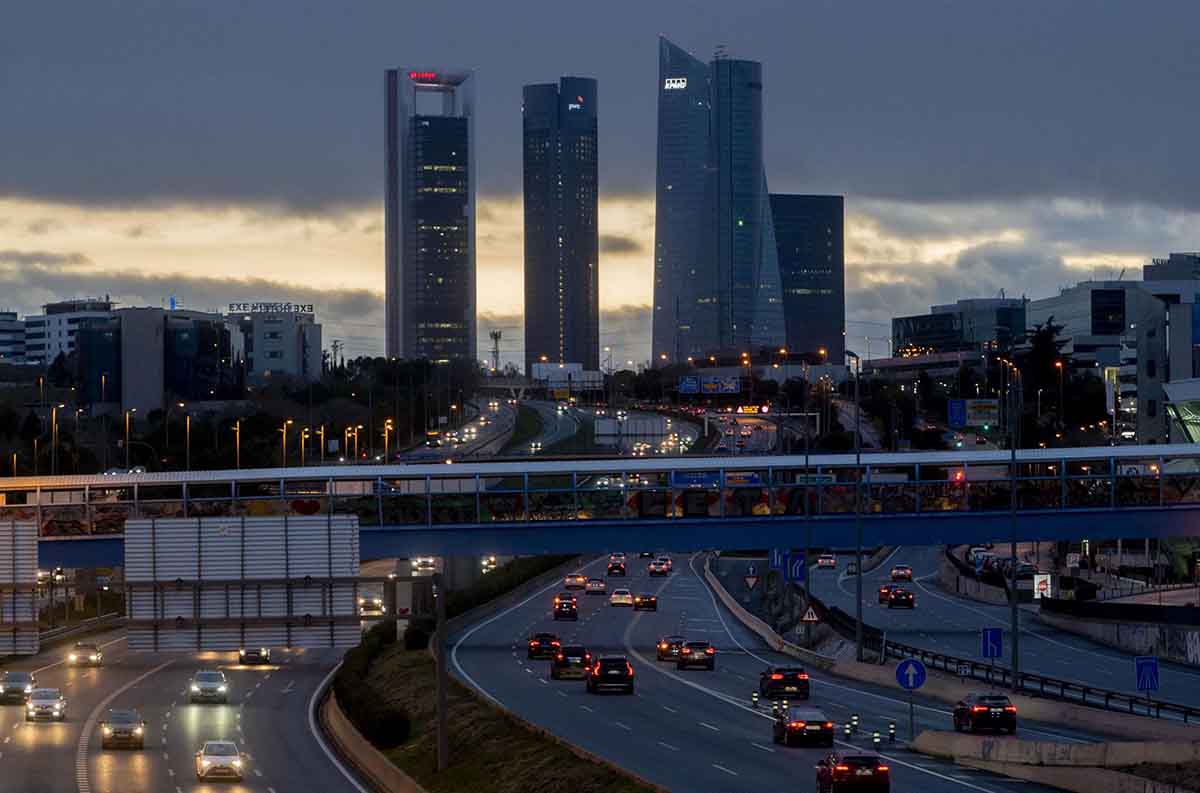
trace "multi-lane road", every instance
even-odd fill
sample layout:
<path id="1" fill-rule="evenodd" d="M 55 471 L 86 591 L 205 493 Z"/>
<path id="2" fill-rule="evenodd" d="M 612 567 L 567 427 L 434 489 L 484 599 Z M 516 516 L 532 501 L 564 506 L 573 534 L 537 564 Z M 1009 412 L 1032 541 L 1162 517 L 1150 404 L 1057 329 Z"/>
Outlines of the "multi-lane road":
<path id="1" fill-rule="evenodd" d="M 579 622 L 552 621 L 549 603 L 562 582 L 553 583 L 518 604 L 451 636 L 452 669 L 462 680 L 528 720 L 651 781 L 676 790 L 733 791 L 813 790 L 812 765 L 827 750 L 773 746 L 768 709 L 751 706 L 750 695 L 768 664 L 793 664 L 791 660 L 768 649 L 721 608 L 699 574 L 699 557 L 677 556 L 674 573 L 666 579 L 646 577 L 645 563 L 629 551 L 630 577 L 609 579 L 609 586 L 659 594 L 659 612 L 637 612 L 609 606 L 606 597 L 579 595 Z M 859 684 L 812 671 L 813 704 L 838 725 L 840 746 L 869 747 L 869 731 L 880 730 L 885 737 L 889 722 L 895 721 L 901 741 L 907 737 L 908 699 L 897 689 Z M 632 697 L 587 695 L 581 681 L 550 681 L 547 662 L 527 660 L 525 642 L 536 631 L 554 631 L 565 641 L 584 643 L 594 654 L 626 654 L 635 669 L 636 694 Z M 894 790 L 995 793 L 1009 789 L 1008 780 L 908 753 L 885 740 L 882 749 L 893 770 Z M 716 671 L 682 671 L 654 660 L 656 639 L 670 632 L 712 642 L 718 647 Z M 1082 743 L 1099 738 L 1058 726 L 1023 723 L 1019 733 L 1037 739 Z M 950 729 L 950 711 L 938 702 L 916 698 L 917 729 Z M 845 742 L 839 728 L 856 713 L 865 732 Z M 585 574 L 600 575 L 605 558 L 584 566 Z"/>
<path id="2" fill-rule="evenodd" d="M 317 790 L 360 791 L 315 738 L 309 718 L 310 699 L 342 655 L 333 650 L 275 652 L 270 666 L 241 667 L 234 654 L 150 654 L 130 652 L 119 630 L 97 637 L 105 652 L 102 668 L 74 668 L 63 663 L 67 646 L 4 665 L 6 670 L 35 671 L 39 687 L 60 688 L 68 699 L 68 719 L 61 723 L 25 723 L 21 705 L 0 706 L 0 790 L 15 793 L 122 793 L 129 791 L 260 791 L 264 793 Z M 231 739 L 248 754 L 244 783 L 212 785 L 197 783 L 193 756 L 206 740 Z M 109 708 L 137 708 L 147 722 L 145 750 L 101 750 L 98 721 Z M 201 669 L 222 669 L 230 681 L 230 704 L 189 704 L 187 688 L 192 674 Z"/>

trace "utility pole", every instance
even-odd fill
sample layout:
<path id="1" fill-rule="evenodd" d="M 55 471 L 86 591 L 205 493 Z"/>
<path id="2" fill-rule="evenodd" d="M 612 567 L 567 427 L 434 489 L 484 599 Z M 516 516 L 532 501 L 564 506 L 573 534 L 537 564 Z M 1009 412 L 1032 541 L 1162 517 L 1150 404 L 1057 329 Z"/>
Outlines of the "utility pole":
<path id="1" fill-rule="evenodd" d="M 856 657 L 859 662 L 864 661 L 863 644 L 863 609 L 862 536 L 861 514 L 862 510 L 862 481 L 863 475 L 861 459 L 861 414 L 859 398 L 859 383 L 861 363 L 859 355 L 846 349 L 845 355 L 853 359 L 855 364 L 854 393 L 855 417 L 855 453 L 856 457 L 855 500 L 856 578 L 856 621 L 855 625 Z M 882 654 L 885 648 L 881 648 Z"/>
<path id="2" fill-rule="evenodd" d="M 444 772 L 448 769 L 449 751 L 447 715 L 448 684 L 445 595 L 443 573 L 433 573 L 433 585 L 435 602 L 437 677 L 436 689 L 437 699 L 437 754 L 438 772 Z"/>

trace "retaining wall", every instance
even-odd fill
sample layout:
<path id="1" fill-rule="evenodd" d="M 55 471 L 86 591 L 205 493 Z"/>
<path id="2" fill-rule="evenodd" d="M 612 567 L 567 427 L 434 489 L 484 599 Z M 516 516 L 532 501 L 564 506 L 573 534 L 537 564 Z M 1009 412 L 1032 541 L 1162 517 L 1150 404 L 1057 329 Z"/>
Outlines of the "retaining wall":
<path id="1" fill-rule="evenodd" d="M 1086 637 L 1100 643 L 1140 655 L 1156 655 L 1164 659 L 1187 665 L 1200 667 L 1200 626 L 1169 625 L 1153 623 L 1124 623 L 1115 621 L 1086 619 L 1073 615 L 1061 615 L 1039 609 L 1035 616 L 1038 621 L 1064 631 Z"/>
<path id="2" fill-rule="evenodd" d="M 354 768 L 357 773 L 373 790 L 388 793 L 426 793 L 425 789 L 394 764 L 359 733 L 337 704 L 335 695 L 331 689 L 319 709 L 322 732 L 334 745 L 336 752 Z"/>
<path id="3" fill-rule="evenodd" d="M 1008 605 L 1008 594 L 1003 588 L 983 583 L 977 580 L 960 575 L 957 569 L 943 554 L 939 557 L 938 580 L 942 588 L 949 593 L 973 600 L 994 605 Z"/>

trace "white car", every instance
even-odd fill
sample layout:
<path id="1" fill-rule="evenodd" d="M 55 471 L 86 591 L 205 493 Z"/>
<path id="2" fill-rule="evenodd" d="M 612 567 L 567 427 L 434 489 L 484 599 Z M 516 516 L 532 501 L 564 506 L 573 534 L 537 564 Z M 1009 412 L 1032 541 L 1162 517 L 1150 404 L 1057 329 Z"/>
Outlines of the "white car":
<path id="1" fill-rule="evenodd" d="M 238 782 L 242 781 L 244 772 L 244 759 L 236 744 L 230 741 L 207 741 L 196 754 L 195 761 L 196 776 L 199 781 L 214 779 L 226 779 Z"/>
<path id="2" fill-rule="evenodd" d="M 613 591 L 609 600 L 610 606 L 628 606 L 632 607 L 634 605 L 632 592 L 628 589 L 621 588 Z"/>
<path id="3" fill-rule="evenodd" d="M 27 701 L 25 719 L 27 721 L 34 721 L 44 719 L 59 721 L 65 721 L 67 710 L 67 702 L 60 689 L 46 688 L 37 688 L 30 693 Z"/>
<path id="4" fill-rule="evenodd" d="M 817 568 L 828 568 L 832 569 L 837 567 L 837 560 L 835 554 L 822 554 L 818 556 L 817 563 Z"/>
<path id="5" fill-rule="evenodd" d="M 596 578 L 589 578 L 586 583 L 584 588 L 586 594 L 596 594 L 603 595 L 606 591 L 606 584 L 604 579 Z"/>

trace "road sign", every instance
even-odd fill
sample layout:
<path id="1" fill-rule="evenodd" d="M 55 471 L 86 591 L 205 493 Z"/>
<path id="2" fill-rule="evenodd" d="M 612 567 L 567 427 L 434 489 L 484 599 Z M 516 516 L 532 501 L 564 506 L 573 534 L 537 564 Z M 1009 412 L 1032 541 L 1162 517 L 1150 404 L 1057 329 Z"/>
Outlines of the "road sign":
<path id="1" fill-rule="evenodd" d="M 971 676 L 971 668 L 969 664 L 965 663 L 959 663 L 957 666 L 957 675 L 962 678 L 967 678 Z"/>
<path id="2" fill-rule="evenodd" d="M 1137 690 L 1150 692 L 1159 690 L 1159 665 L 1157 656 L 1136 656 L 1134 660 L 1136 677 Z"/>
<path id="3" fill-rule="evenodd" d="M 948 411 L 948 425 L 953 428 L 962 428 L 966 427 L 966 401 L 963 399 L 951 399 L 947 401 Z"/>
<path id="4" fill-rule="evenodd" d="M 800 620 L 804 623 L 815 623 L 819 622 L 819 618 L 814 609 L 810 606 Z"/>
<path id="5" fill-rule="evenodd" d="M 748 575 L 744 577 L 745 584 L 748 590 L 753 590 L 758 581 L 758 577 L 753 575 Z"/>
<path id="6" fill-rule="evenodd" d="M 806 574 L 806 554 L 801 553 L 787 555 L 787 572 L 786 577 L 789 582 L 801 582 L 805 580 Z"/>
<path id="7" fill-rule="evenodd" d="M 1068 553 L 1066 557 L 1066 563 L 1069 568 L 1076 568 L 1080 566 L 1081 555 L 1078 553 Z"/>
<path id="8" fill-rule="evenodd" d="M 1003 633 L 1001 628 L 986 628 L 981 631 L 981 646 L 980 655 L 984 658 L 998 658 L 1003 656 Z"/>
<path id="9" fill-rule="evenodd" d="M 896 666 L 896 678 L 900 686 L 906 690 L 911 691 L 922 687 L 926 679 L 927 674 L 925 666 L 919 661 L 915 659 L 905 659 Z"/>
<path id="10" fill-rule="evenodd" d="M 1049 598 L 1051 595 L 1050 587 L 1051 583 L 1051 578 L 1050 574 L 1039 574 L 1034 574 L 1034 581 L 1033 598 L 1038 599 L 1045 597 Z"/>
<path id="11" fill-rule="evenodd" d="M 693 375 L 686 375 L 679 378 L 678 392 L 681 394 L 700 394 L 700 380 L 699 376 Z"/>
<path id="12" fill-rule="evenodd" d="M 774 548 L 769 551 L 769 567 L 773 570 L 783 570 L 786 564 L 787 558 L 787 552 L 782 549 Z"/>
<path id="13" fill-rule="evenodd" d="M 983 571 L 983 567 L 985 559 L 982 555 L 976 554 L 974 557 L 975 568 L 975 572 L 977 576 L 981 575 Z"/>

